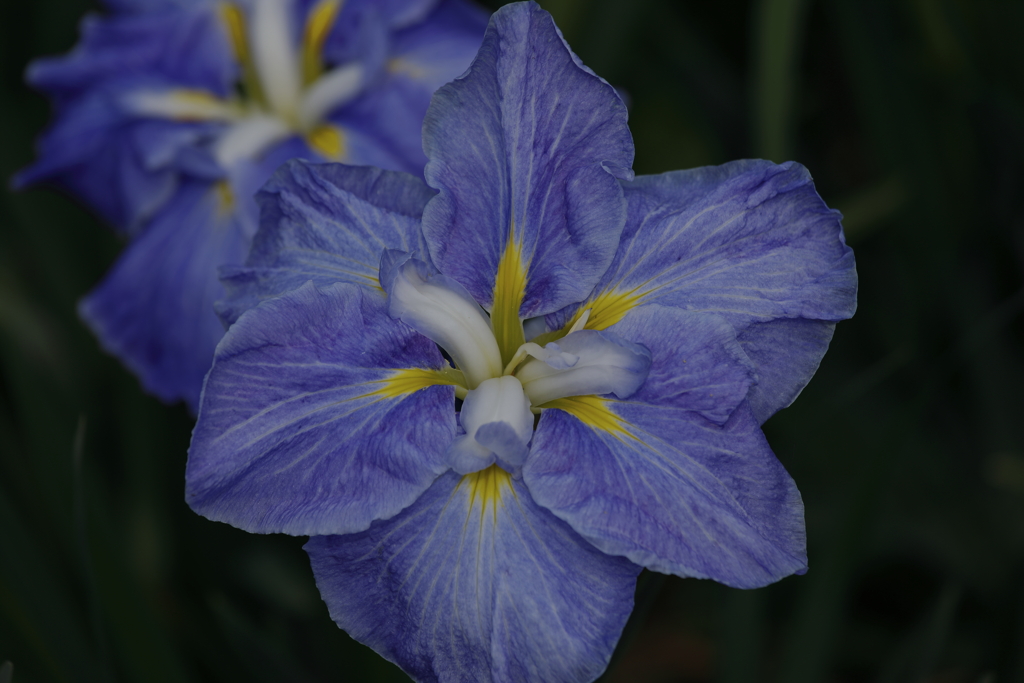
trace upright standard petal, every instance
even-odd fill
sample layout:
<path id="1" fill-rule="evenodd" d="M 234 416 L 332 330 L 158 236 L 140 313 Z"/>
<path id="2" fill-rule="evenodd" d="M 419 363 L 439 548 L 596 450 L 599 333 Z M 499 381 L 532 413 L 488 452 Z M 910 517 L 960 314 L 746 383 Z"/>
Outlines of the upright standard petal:
<path id="1" fill-rule="evenodd" d="M 515 377 L 503 376 L 488 379 L 466 394 L 459 417 L 460 426 L 467 432 L 455 440 L 449 450 L 449 461 L 453 469 L 460 474 L 467 474 L 481 470 L 495 462 L 508 471 L 517 471 L 525 460 L 534 425 L 534 416 L 530 409 L 530 402 L 524 393 L 522 384 Z"/>
<path id="2" fill-rule="evenodd" d="M 792 162 L 780 165 L 765 161 L 747 160 L 709 167 L 638 178 L 625 186 L 630 216 L 614 261 L 588 300 L 549 319 L 549 326 L 571 325 L 574 313 L 592 309 L 588 328 L 601 329 L 613 325 L 635 306 L 652 303 L 721 315 L 735 327 L 741 343 L 749 345 L 758 368 L 759 383 L 750 396 L 761 421 L 793 400 L 812 375 L 827 348 L 833 322 L 851 317 L 855 309 L 857 281 L 853 254 L 844 241 L 839 214 L 822 203 L 805 168 Z M 799 343 L 789 343 L 784 331 L 763 327 L 747 332 L 751 326 L 798 319 L 820 322 L 802 327 Z M 785 322 L 777 324 L 789 329 L 795 326 Z"/>
<path id="3" fill-rule="evenodd" d="M 418 222 L 423 207 L 434 193 L 419 179 L 403 173 L 334 164 L 316 164 L 295 160 L 281 167 L 256 197 L 260 207 L 260 229 L 255 238 L 245 266 L 222 269 L 227 295 L 218 305 L 218 310 L 226 324 L 233 323 L 241 314 L 263 299 L 295 289 L 310 280 L 322 287 L 339 281 L 379 289 L 378 271 L 381 255 L 386 249 L 398 249 L 423 259 L 426 252 Z"/>
<path id="4" fill-rule="evenodd" d="M 557 398 L 580 395 L 613 393 L 619 398 L 628 398 L 645 382 L 651 363 L 651 355 L 645 347 L 626 340 L 613 333 L 590 330 L 581 330 L 564 337 L 558 344 L 552 343 L 544 350 L 550 353 L 557 350 L 560 354 L 548 360 L 534 357 L 515 372 L 532 404 L 539 405 Z M 566 362 L 567 357 L 575 360 L 570 364 Z"/>
<path id="5" fill-rule="evenodd" d="M 341 534 L 364 530 L 375 520 L 389 518 L 413 502 L 446 467 L 442 457 L 455 432 L 454 391 L 443 373 L 446 363 L 432 342 L 387 316 L 384 296 L 354 285 L 336 284 L 321 290 L 310 282 L 297 290 L 265 301 L 238 319 L 219 346 L 206 383 L 186 469 L 186 500 L 199 514 L 254 532 L 281 532 L 298 535 Z"/>
<path id="6" fill-rule="evenodd" d="M 505 6 L 493 15 L 476 59 L 466 74 L 436 92 L 424 123 L 424 148 L 429 159 L 425 172 L 427 183 L 441 191 L 424 210 L 424 230 L 432 257 L 439 270 L 461 282 L 485 307 L 508 308 L 513 316 L 524 318 L 555 310 L 585 297 L 605 270 L 615 250 L 625 217 L 621 190 L 615 178 L 629 178 L 634 148 L 626 123 L 627 111 L 613 88 L 580 64 L 563 40 L 549 15 L 532 2 Z M 500 345 L 514 353 L 519 344 L 502 342 L 501 319 L 506 311 L 493 311 Z"/>
<path id="7" fill-rule="evenodd" d="M 463 372 L 469 389 L 474 389 L 486 379 L 499 376 L 502 371 L 502 362 L 489 319 L 479 305 L 459 283 L 429 268 L 427 264 L 400 252 L 387 251 L 381 263 L 381 284 L 388 296 L 388 312 L 394 319 L 399 319 L 439 345 L 449 354 L 458 369 Z"/>
<path id="8" fill-rule="evenodd" d="M 806 568 L 802 503 L 795 485 L 773 454 L 743 397 L 751 383 L 749 362 L 737 347 L 731 325 L 711 316 L 652 306 L 637 309 L 617 328 L 651 350 L 653 359 L 647 383 L 626 401 L 590 396 L 554 400 L 545 406 L 522 477 L 536 500 L 605 552 L 623 556 L 654 571 L 716 580 L 738 588 L 759 587 Z"/>
<path id="9" fill-rule="evenodd" d="M 269 108 L 289 120 L 295 115 L 302 87 L 302 74 L 300 61 L 294 45 L 293 9 L 279 0 L 251 0 L 248 4 L 249 48 L 252 60 L 260 82 L 261 90 Z"/>
<path id="10" fill-rule="evenodd" d="M 497 683 L 531 681 L 590 682 L 603 671 L 629 614 L 638 567 L 620 557 L 605 555 L 580 538 L 567 526 L 534 503 L 527 488 L 496 466 L 461 478 L 452 472 L 442 476 L 415 504 L 391 520 L 376 524 L 362 534 L 311 538 L 306 546 L 321 593 L 337 625 L 400 666 L 419 683 Z"/>
<path id="11" fill-rule="evenodd" d="M 109 353 L 120 358 L 139 378 L 146 390 L 169 402 L 184 399 L 194 412 L 197 406 L 203 378 L 224 329 L 213 310 L 213 302 L 223 294 L 215 272 L 220 263 L 242 260 L 249 239 L 230 203 L 214 185 L 194 181 L 186 185 L 137 239 L 130 243 L 103 280 L 79 305 L 79 313 Z"/>

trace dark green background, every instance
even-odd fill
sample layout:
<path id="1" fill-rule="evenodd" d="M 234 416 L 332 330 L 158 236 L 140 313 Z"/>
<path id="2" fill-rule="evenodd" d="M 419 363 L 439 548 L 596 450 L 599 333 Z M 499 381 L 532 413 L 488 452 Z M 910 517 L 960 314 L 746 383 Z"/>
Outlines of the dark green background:
<path id="1" fill-rule="evenodd" d="M 606 681 L 631 682 L 811 683 L 821 681 L 1024 683 L 1024 315 L 1024 3 L 992 0 L 553 0 L 547 4 L 584 61 L 630 95 L 637 172 L 650 173 L 753 156 L 798 160 L 809 167 L 825 200 L 845 213 L 848 239 L 856 250 L 861 286 L 858 316 L 839 325 L 828 357 L 800 400 L 766 424 L 769 440 L 802 489 L 806 505 L 811 571 L 763 590 L 743 593 L 704 581 L 641 577 L 638 609 Z M 0 660 L 14 661 L 13 681 L 401 681 L 403 674 L 335 628 L 317 594 L 299 539 L 250 535 L 193 515 L 183 502 L 183 470 L 191 422 L 182 406 L 166 407 L 141 393 L 136 380 L 102 352 L 74 315 L 75 301 L 96 283 L 121 248 L 116 238 L 85 211 L 50 190 L 0 194 Z M 81 0 L 2 0 L 0 7 L 0 178 L 31 160 L 33 139 L 45 124 L 48 105 L 20 83 L 29 58 L 66 51 L 76 40 L 76 21 L 91 6 Z"/>

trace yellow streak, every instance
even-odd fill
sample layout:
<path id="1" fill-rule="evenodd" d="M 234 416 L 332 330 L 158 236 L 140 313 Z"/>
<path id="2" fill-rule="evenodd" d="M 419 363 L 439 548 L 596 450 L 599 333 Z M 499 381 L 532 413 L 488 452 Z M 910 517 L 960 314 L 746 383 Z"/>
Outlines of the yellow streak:
<path id="1" fill-rule="evenodd" d="M 328 124 L 322 124 L 315 128 L 306 135 L 306 142 L 313 150 L 326 158 L 336 161 L 342 160 L 346 153 L 346 142 L 344 132 L 338 127 Z"/>
<path id="2" fill-rule="evenodd" d="M 450 385 L 458 388 L 464 386 L 464 380 L 461 372 L 453 369 L 443 370 L 436 370 L 421 368 L 407 368 L 392 371 L 392 375 L 385 379 L 372 382 L 383 386 L 363 396 L 378 396 L 390 399 L 410 394 L 427 387 L 437 385 Z"/>
<path id="3" fill-rule="evenodd" d="M 246 61 L 249 57 L 247 38 L 245 32 L 245 21 L 244 16 L 240 8 L 235 3 L 221 3 L 219 9 L 222 20 L 226 26 L 229 34 L 236 57 L 240 61 Z"/>
<path id="4" fill-rule="evenodd" d="M 232 189 L 227 180 L 221 180 L 214 185 L 218 201 L 218 215 L 223 216 L 232 212 L 235 205 L 235 197 Z"/>
<path id="5" fill-rule="evenodd" d="M 514 227 L 509 231 L 508 239 L 497 269 L 491 315 L 492 325 L 504 365 L 510 362 L 516 352 L 525 341 L 523 328 L 519 313 L 525 293 L 527 277 L 527 269 L 523 262 L 521 245 L 516 243 Z"/>
<path id="6" fill-rule="evenodd" d="M 389 73 L 408 76 L 413 79 L 425 79 L 428 75 L 428 71 L 419 65 L 402 58 L 395 57 L 390 59 L 387 63 L 387 69 Z"/>
<path id="7" fill-rule="evenodd" d="M 223 2 L 219 5 L 219 13 L 229 35 L 236 58 L 241 66 L 243 86 L 248 98 L 265 105 L 262 91 L 252 58 L 248 43 L 245 15 L 237 3 Z"/>
<path id="8" fill-rule="evenodd" d="M 309 13 L 304 31 L 302 63 L 304 82 L 308 84 L 316 80 L 323 71 L 323 65 L 322 54 L 323 46 L 339 12 L 342 4 L 341 0 L 321 0 Z"/>
<path id="9" fill-rule="evenodd" d="M 488 509 L 490 509 L 495 520 L 497 516 L 497 507 L 503 496 L 507 491 L 512 491 L 511 484 L 511 475 L 497 465 L 492 465 L 482 470 L 463 476 L 458 486 L 469 486 L 469 503 L 471 509 L 479 503 L 480 507 L 481 520 Z"/>
<path id="10" fill-rule="evenodd" d="M 622 320 L 638 303 L 646 293 L 637 294 L 639 286 L 626 291 L 613 290 L 606 290 L 582 304 L 572 318 L 560 329 L 540 335 L 532 341 L 543 345 L 565 336 L 587 309 L 592 311 L 583 329 L 603 330 Z"/>
<path id="11" fill-rule="evenodd" d="M 590 302 L 580 308 L 571 320 L 565 325 L 569 329 L 580 317 L 585 310 L 590 309 L 591 314 L 585 326 L 586 329 L 603 330 L 622 320 L 629 311 L 633 309 L 644 295 L 636 293 L 639 288 L 635 288 L 627 291 L 607 290 L 601 293 Z"/>
<path id="12" fill-rule="evenodd" d="M 623 420 L 608 407 L 609 401 L 594 395 L 586 395 L 556 399 L 539 406 L 543 409 L 560 409 L 573 415 L 586 425 L 596 430 L 607 432 L 620 439 L 624 436 L 634 438 L 624 425 Z"/>
<path id="13" fill-rule="evenodd" d="M 173 90 L 157 100 L 165 107 L 168 116 L 177 121 L 229 120 L 241 112 L 231 101 L 223 100 L 204 90 L 182 88 Z"/>

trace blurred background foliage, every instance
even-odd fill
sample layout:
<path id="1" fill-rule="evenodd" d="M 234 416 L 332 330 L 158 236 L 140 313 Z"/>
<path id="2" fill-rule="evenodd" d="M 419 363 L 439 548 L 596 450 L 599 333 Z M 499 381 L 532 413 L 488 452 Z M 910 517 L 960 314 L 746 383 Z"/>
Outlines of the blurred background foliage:
<path id="1" fill-rule="evenodd" d="M 1004 0 L 552 0 L 544 1 L 583 60 L 628 95 L 640 174 L 751 157 L 798 160 L 809 167 L 826 202 L 842 210 L 861 278 L 860 309 L 854 320 L 842 323 L 818 375 L 796 403 L 765 425 L 773 448 L 798 482 L 806 501 L 810 572 L 756 592 L 735 591 L 710 582 L 643 575 L 637 609 L 605 681 L 619 683 L 1024 682 L 1024 169 L 1024 2 Z M 121 248 L 116 238 L 86 212 L 53 191 L 0 192 L 0 663 L 0 681 L 164 682 L 193 681 L 402 681 L 402 673 L 336 629 L 320 601 L 299 538 L 250 535 L 196 516 L 184 505 L 182 480 L 191 421 L 182 406 L 167 407 L 142 394 L 135 379 L 103 353 L 75 316 L 75 302 L 99 279 Z M 83 0 L 0 2 L 0 178 L 30 161 L 33 141 L 48 119 L 48 104 L 21 83 L 29 58 L 67 51 L 77 39 L 77 20 L 93 6 Z"/>

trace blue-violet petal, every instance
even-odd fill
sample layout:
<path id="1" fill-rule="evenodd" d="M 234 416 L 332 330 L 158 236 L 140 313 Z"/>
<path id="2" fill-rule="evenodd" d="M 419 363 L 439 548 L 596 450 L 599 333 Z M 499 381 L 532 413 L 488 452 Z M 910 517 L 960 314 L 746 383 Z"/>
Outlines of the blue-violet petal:
<path id="1" fill-rule="evenodd" d="M 443 272 L 462 283 L 485 308 L 492 304 L 499 262 L 508 249 L 515 249 L 515 259 L 526 272 L 520 318 L 531 317 L 582 300 L 604 272 L 617 246 L 625 216 L 621 190 L 615 177 L 629 178 L 634 149 L 626 123 L 626 109 L 613 88 L 577 62 L 549 16 L 534 3 L 518 3 L 505 6 L 493 15 L 476 59 L 466 74 L 436 92 L 424 123 L 424 147 L 429 161 L 424 173 L 429 185 L 441 191 L 424 210 L 424 231 L 434 263 Z"/>
<path id="2" fill-rule="evenodd" d="M 478 683 L 482 681 L 558 681 L 562 683 L 587 683 L 603 672 L 633 605 L 634 586 L 639 567 L 622 558 L 604 554 L 576 535 L 568 526 L 534 503 L 525 485 L 495 467 L 465 477 L 446 473 L 414 504 L 393 519 L 376 523 L 361 534 L 312 538 L 306 545 L 318 586 L 334 620 L 355 639 L 371 647 L 403 668 L 418 683 Z"/>
<path id="3" fill-rule="evenodd" d="M 757 365 L 758 386 L 752 389 L 751 401 L 761 421 L 790 402 L 809 379 L 829 344 L 828 324 L 851 317 L 855 309 L 857 281 L 853 254 L 844 241 L 839 214 L 822 203 L 805 168 L 792 162 L 778 165 L 766 161 L 744 160 L 717 166 L 642 177 L 624 186 L 629 212 L 621 244 L 610 268 L 583 307 L 614 301 L 620 313 L 632 306 L 650 303 L 718 314 L 733 324 L 742 344 L 747 327 L 783 319 L 800 319 L 825 322 L 801 335 L 800 343 L 790 343 L 782 330 L 756 332 L 749 342 L 758 349 L 750 355 Z M 553 328 L 562 325 L 575 310 L 575 306 L 547 321 Z M 591 320 L 603 317 L 598 305 Z"/>
<path id="4" fill-rule="evenodd" d="M 191 410 L 196 411 L 203 379 L 224 329 L 213 310 L 213 303 L 224 292 L 216 276 L 217 264 L 242 260 L 248 240 L 235 214 L 224 210 L 222 197 L 211 184 L 193 181 L 180 190 L 141 235 L 129 244 L 101 283 L 80 302 L 79 313 L 107 351 L 120 358 L 138 376 L 146 390 L 169 402 L 184 398 Z"/>
<path id="5" fill-rule="evenodd" d="M 423 259 L 426 252 L 418 222 L 424 205 L 434 193 L 420 179 L 404 173 L 336 164 L 314 164 L 293 159 L 279 169 L 257 195 L 260 212 L 260 226 L 244 266 L 227 267 L 220 272 L 228 294 L 218 305 L 218 311 L 227 325 L 262 299 L 289 291 L 311 280 L 321 288 L 338 281 L 373 288 L 378 286 L 378 266 L 384 249 L 398 249 Z"/>
<path id="6" fill-rule="evenodd" d="M 186 469 L 186 500 L 199 514 L 254 532 L 280 532 L 298 535 L 349 533 L 366 529 L 373 520 L 389 518 L 413 502 L 446 467 L 442 457 L 455 433 L 452 386 L 429 386 L 414 380 L 447 365 L 433 343 L 387 315 L 383 295 L 350 284 L 334 284 L 322 290 L 309 283 L 299 289 L 266 301 L 241 316 L 221 341 L 206 383 Z"/>

